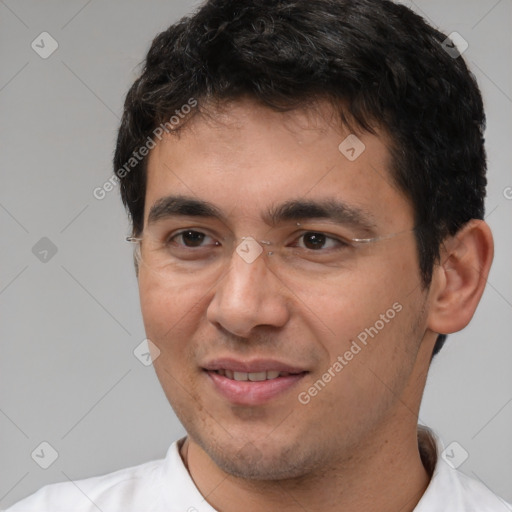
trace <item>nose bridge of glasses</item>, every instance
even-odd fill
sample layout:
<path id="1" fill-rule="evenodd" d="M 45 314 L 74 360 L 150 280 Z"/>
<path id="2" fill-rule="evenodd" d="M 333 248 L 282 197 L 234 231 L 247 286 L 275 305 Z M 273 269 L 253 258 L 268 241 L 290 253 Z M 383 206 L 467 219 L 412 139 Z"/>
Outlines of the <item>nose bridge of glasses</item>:
<path id="1" fill-rule="evenodd" d="M 253 236 L 245 236 L 236 241 L 235 246 L 235 251 L 238 257 L 240 257 L 246 264 L 251 264 L 262 255 L 265 256 L 266 253 L 271 256 L 275 249 L 274 244 L 268 240 L 261 240 L 257 241 Z"/>

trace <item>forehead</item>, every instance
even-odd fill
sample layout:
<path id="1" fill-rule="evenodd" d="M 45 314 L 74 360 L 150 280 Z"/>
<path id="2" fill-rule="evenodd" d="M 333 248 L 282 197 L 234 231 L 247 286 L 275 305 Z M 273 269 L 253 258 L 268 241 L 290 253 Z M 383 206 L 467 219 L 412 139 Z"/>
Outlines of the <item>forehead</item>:
<path id="1" fill-rule="evenodd" d="M 246 98 L 194 116 L 180 133 L 168 135 L 150 151 L 147 168 L 147 185 L 145 203 L 145 223 L 152 207 L 167 196 L 185 196 L 207 201 L 217 207 L 227 219 L 264 219 L 264 212 L 290 201 L 300 199 L 314 201 L 336 200 L 367 213 L 384 225 L 399 227 L 413 217 L 412 207 L 407 199 L 396 187 L 390 173 L 390 156 L 388 140 L 384 134 L 354 133 L 340 123 L 329 103 L 318 103 L 307 108 L 284 112 L 278 112 Z"/>

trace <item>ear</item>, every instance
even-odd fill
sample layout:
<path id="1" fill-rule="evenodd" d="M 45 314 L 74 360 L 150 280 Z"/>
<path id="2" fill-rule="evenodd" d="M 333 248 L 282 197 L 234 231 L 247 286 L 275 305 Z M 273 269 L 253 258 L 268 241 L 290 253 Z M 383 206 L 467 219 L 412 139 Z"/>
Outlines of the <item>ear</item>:
<path id="1" fill-rule="evenodd" d="M 435 266 L 430 291 L 430 305 L 428 323 L 428 327 L 433 331 L 440 334 L 447 334 L 456 332 L 464 328 L 472 318 L 483 293 L 493 258 L 494 250 L 493 238 L 489 226 L 482 220 L 472 219 L 453 236 L 446 239 L 441 246 L 440 263 Z"/>

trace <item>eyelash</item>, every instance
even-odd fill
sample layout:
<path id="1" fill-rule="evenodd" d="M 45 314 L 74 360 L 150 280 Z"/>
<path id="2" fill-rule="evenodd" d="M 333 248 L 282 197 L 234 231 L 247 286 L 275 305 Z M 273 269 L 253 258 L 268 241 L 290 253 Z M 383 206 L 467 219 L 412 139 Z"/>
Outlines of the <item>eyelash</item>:
<path id="1" fill-rule="evenodd" d="M 350 246 L 350 242 L 334 237 L 330 236 L 324 232 L 318 231 L 304 231 L 294 240 L 298 240 L 306 235 L 310 235 L 312 234 L 325 236 L 326 240 L 332 240 L 338 244 L 338 248 L 332 248 L 324 250 L 324 248 L 317 250 L 313 249 L 309 249 L 305 247 L 300 247 L 300 249 L 304 249 L 313 252 L 321 252 L 321 251 L 342 249 Z M 175 239 L 187 233 L 201 234 L 210 237 L 205 233 L 199 231 L 191 229 L 186 229 L 178 232 L 168 237 L 164 245 L 169 245 L 174 242 Z M 179 247 L 187 249 L 191 249 L 204 248 L 204 246 L 192 247 L 180 244 Z M 218 246 L 221 244 L 217 241 L 214 246 Z"/>

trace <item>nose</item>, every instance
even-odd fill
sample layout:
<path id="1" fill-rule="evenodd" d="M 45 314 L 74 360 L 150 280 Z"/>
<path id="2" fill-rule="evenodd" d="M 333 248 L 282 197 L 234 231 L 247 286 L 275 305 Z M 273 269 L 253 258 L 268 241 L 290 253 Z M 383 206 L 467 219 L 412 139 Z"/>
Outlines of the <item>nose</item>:
<path id="1" fill-rule="evenodd" d="M 266 326 L 281 327 L 285 325 L 289 317 L 289 296 L 286 292 L 286 287 L 268 266 L 265 258 L 273 258 L 264 252 L 253 260 L 244 256 L 243 245 L 238 252 L 234 250 L 228 270 L 214 287 L 214 295 L 207 309 L 207 320 L 223 328 L 240 337 L 249 337 L 253 329 L 258 326 Z"/>

